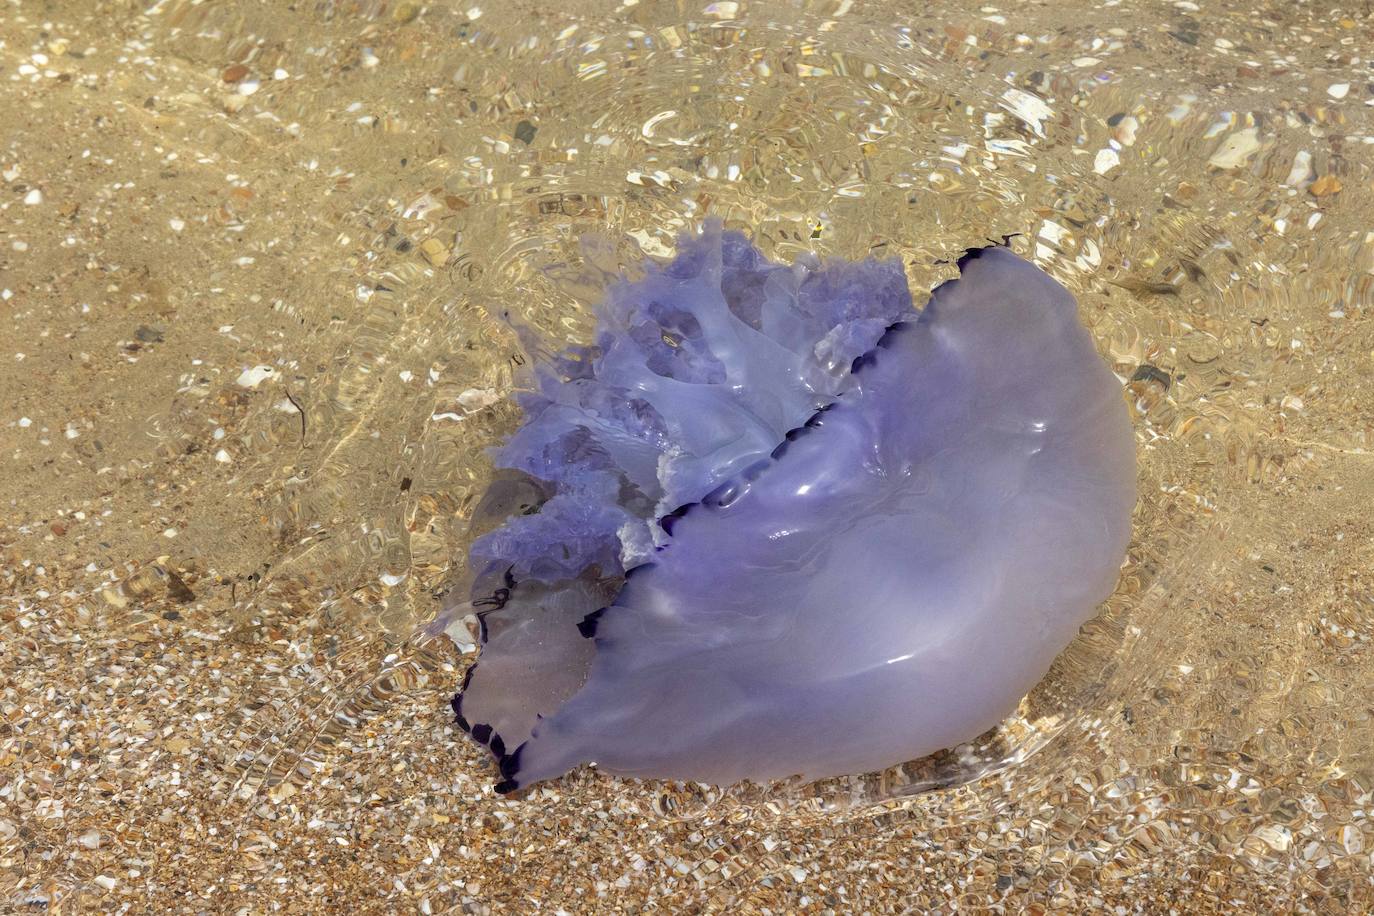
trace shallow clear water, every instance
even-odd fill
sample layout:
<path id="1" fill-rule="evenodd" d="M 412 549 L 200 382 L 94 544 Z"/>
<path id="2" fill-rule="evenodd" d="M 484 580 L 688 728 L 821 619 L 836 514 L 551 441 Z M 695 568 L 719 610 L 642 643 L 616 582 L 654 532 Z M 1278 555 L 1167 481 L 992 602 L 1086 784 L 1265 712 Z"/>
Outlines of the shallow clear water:
<path id="1" fill-rule="evenodd" d="M 750 907 L 1092 905 L 1342 909 L 1370 899 L 1374 600 L 1374 330 L 1373 20 L 1316 5 L 1172 4 L 902 4 L 853 2 L 477 4 L 324 2 L 249 8 L 168 0 L 151 6 L 11 3 L 0 25 L 0 337 L 0 506 L 0 636 L 8 666 L 0 691 L 0 865 L 20 899 L 119 899 L 149 907 L 183 890 L 307 906 L 354 887 L 378 905 L 509 907 L 531 896 L 575 909 L 593 899 Z M 518 421 L 505 397 L 522 356 L 499 316 L 506 309 L 556 343 L 586 337 L 592 305 L 610 276 L 671 252 L 676 234 L 710 213 L 752 233 L 766 253 L 900 256 L 918 295 L 954 273 L 951 256 L 1002 235 L 1073 291 L 1103 355 L 1129 384 L 1142 476 L 1134 539 L 1118 592 L 1005 727 L 962 750 L 879 774 L 806 786 L 710 788 L 614 780 L 587 770 L 510 802 L 490 796 L 488 760 L 449 725 L 445 702 L 472 657 L 418 633 L 462 574 L 465 521 L 489 473 L 483 453 Z"/>

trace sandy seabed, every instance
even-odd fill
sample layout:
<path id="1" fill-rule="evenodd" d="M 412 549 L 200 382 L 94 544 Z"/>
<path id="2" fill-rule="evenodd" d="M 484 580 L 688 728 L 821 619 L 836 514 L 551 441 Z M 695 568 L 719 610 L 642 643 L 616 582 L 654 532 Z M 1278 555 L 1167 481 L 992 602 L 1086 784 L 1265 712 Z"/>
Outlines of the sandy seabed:
<path id="1" fill-rule="evenodd" d="M 1362 912 L 1374 907 L 1374 571 L 1374 234 L 1374 18 L 1330 4 L 1102 3 L 683 2 L 37 2 L 0 4 L 0 911 L 69 912 Z M 1135 537 L 1118 592 L 1012 720 L 969 747 L 882 773 L 822 784 L 723 788 L 618 780 L 587 769 L 506 799 L 493 794 L 491 761 L 453 726 L 447 701 L 473 657 L 469 647 L 418 635 L 463 573 L 465 522 L 489 472 L 483 449 L 513 429 L 518 344 L 493 314 L 508 307 L 552 341 L 579 339 L 609 275 L 672 249 L 674 235 L 709 214 L 750 231 L 769 254 L 900 255 L 915 291 L 949 276 L 948 256 L 1002 234 L 1073 291 L 1102 353 L 1128 384 L 1142 477 Z"/>

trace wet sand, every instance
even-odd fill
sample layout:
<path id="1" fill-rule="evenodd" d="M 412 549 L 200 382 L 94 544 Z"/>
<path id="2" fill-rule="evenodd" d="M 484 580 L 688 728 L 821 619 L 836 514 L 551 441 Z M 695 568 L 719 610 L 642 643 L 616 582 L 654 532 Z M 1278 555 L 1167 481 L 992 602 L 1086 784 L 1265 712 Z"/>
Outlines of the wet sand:
<path id="1" fill-rule="evenodd" d="M 838 2 L 489 4 L 341 2 L 254 4 L 8 2 L 0 19 L 0 911 L 109 912 L 1357 912 L 1374 907 L 1374 723 L 1374 525 L 1374 235 L 1374 18 L 1332 7 L 1219 3 L 983 5 Z M 498 316 L 507 307 L 553 341 L 587 334 L 590 304 L 615 270 L 670 251 L 675 233 L 710 213 L 754 233 L 768 252 L 900 255 L 916 292 L 949 276 L 948 255 L 1002 234 L 1073 290 L 1104 355 L 1128 384 L 1142 465 L 1136 536 L 1118 593 L 1004 729 L 945 758 L 812 786 L 714 788 L 619 780 L 586 769 L 508 799 L 493 795 L 491 761 L 453 726 L 447 702 L 473 656 L 448 640 L 416 636 L 462 573 L 466 519 L 489 472 L 483 450 L 513 428 L 518 345 Z M 599 260 L 577 246 L 588 233 L 609 240 Z"/>

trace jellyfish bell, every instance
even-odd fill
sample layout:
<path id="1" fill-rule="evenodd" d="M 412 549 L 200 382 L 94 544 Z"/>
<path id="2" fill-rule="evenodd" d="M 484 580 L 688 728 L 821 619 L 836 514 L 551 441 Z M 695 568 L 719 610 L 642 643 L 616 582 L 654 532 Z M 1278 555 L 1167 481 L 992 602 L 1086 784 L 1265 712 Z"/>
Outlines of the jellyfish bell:
<path id="1" fill-rule="evenodd" d="M 621 352 L 619 363 L 593 367 L 592 383 L 650 395 L 658 456 L 650 479 L 626 426 L 594 408 L 585 427 L 605 421 L 595 473 L 610 474 L 646 498 L 631 512 L 605 482 L 585 499 L 607 515 L 591 526 L 622 568 L 573 549 L 574 560 L 542 573 L 529 557 L 552 549 L 561 531 L 576 545 L 587 539 L 574 522 L 531 523 L 497 552 L 522 562 L 512 596 L 524 589 L 527 605 L 513 607 L 503 630 L 526 638 L 488 639 L 466 691 L 455 702 L 461 722 L 496 753 L 507 792 L 592 761 L 611 773 L 727 784 L 800 775 L 809 779 L 876 770 L 967 741 L 1008 716 L 1112 589 L 1127 544 L 1135 492 L 1134 444 L 1119 383 L 1097 354 L 1069 293 L 1035 266 L 996 246 L 971 252 L 918 316 L 912 309 L 899 264 L 833 262 L 797 272 L 771 265 L 738 236 L 713 227 L 684 243 L 674 266 L 643 281 L 676 328 L 701 331 L 682 381 L 653 368 L 653 346 L 616 333 L 629 311 L 602 327 L 603 353 Z M 533 519 L 562 497 L 575 498 L 591 466 L 570 461 L 552 476 L 555 493 Z M 647 298 L 632 285 L 612 294 L 622 302 Z"/>

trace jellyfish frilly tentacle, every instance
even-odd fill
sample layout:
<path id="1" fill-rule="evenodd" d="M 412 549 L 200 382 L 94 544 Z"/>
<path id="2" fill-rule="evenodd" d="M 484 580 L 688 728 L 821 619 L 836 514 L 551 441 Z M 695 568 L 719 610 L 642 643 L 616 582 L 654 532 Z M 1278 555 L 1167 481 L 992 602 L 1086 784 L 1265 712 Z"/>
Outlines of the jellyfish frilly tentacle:
<path id="1" fill-rule="evenodd" d="M 1135 494 L 1134 444 L 1118 381 L 1098 356 L 1066 289 L 1006 248 L 992 245 L 960 259 L 960 277 L 937 288 L 925 310 L 886 315 L 822 392 L 806 382 L 822 347 L 793 346 L 813 362 L 791 369 L 809 403 L 769 419 L 772 443 L 754 445 L 693 482 L 695 498 L 660 518 L 652 552 L 631 568 L 611 601 L 567 624 L 587 656 L 576 687 L 533 718 L 517 743 L 504 735 L 498 754 L 502 792 L 515 790 L 592 761 L 611 773 L 727 784 L 800 775 L 808 779 L 876 770 L 967 741 L 1007 716 L 1113 588 L 1128 539 Z M 809 332 L 815 341 L 843 336 L 840 324 Z"/>

